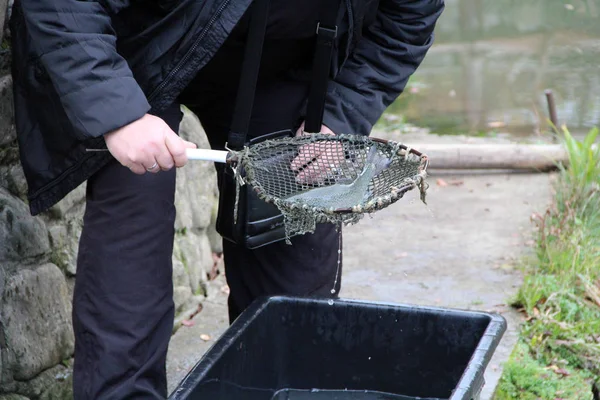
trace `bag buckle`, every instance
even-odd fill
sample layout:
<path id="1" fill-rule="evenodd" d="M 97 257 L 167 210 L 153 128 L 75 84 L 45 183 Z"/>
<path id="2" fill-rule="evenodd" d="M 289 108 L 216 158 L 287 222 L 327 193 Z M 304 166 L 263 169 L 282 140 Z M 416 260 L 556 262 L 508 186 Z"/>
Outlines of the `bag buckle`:
<path id="1" fill-rule="evenodd" d="M 329 39 L 333 39 L 337 38 L 338 28 L 336 24 L 333 28 L 321 26 L 320 22 L 317 23 L 316 33 L 317 35 L 321 35 Z"/>

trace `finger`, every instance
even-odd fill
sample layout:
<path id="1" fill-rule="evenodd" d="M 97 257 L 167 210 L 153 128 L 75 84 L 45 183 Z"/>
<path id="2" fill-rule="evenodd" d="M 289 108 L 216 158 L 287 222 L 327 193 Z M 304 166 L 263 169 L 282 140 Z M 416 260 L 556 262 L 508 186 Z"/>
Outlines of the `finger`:
<path id="1" fill-rule="evenodd" d="M 314 144 L 309 144 L 300 147 L 298 156 L 294 158 L 291 163 L 292 170 L 297 171 L 305 166 L 311 162 L 314 162 L 319 155 L 319 151 Z"/>
<path id="2" fill-rule="evenodd" d="M 297 183 L 304 184 L 314 184 L 318 183 L 318 173 L 314 164 L 310 164 L 299 172 L 296 177 Z"/>
<path id="3" fill-rule="evenodd" d="M 298 183 L 313 184 L 318 183 L 323 175 L 324 169 L 324 165 L 323 161 L 319 156 L 311 162 L 303 167 L 298 173 L 296 177 Z"/>
<path id="4" fill-rule="evenodd" d="M 155 155 L 156 160 L 158 163 L 158 169 L 165 171 L 167 171 L 173 168 L 175 164 L 175 162 L 171 154 L 166 147 L 160 152 Z"/>
<path id="5" fill-rule="evenodd" d="M 304 130 L 305 122 L 303 121 L 300 126 L 297 130 L 296 132 L 296 136 L 300 136 L 304 134 Z"/>
<path id="6" fill-rule="evenodd" d="M 329 164 L 335 164 L 335 149 L 340 146 L 339 143 L 319 142 L 304 146 L 300 153 L 292 163 L 292 169 L 298 173 L 296 178 L 298 183 L 305 183 L 309 184 L 316 183 L 323 180 L 331 171 Z"/>
<path id="7" fill-rule="evenodd" d="M 194 143 L 187 141 L 184 140 L 183 143 L 186 149 L 190 148 L 191 149 L 196 149 L 197 147 L 198 146 Z M 187 151 L 186 154 L 186 160 L 188 160 L 187 155 Z"/>
<path id="8" fill-rule="evenodd" d="M 176 167 L 182 167 L 186 164 L 188 160 L 186 154 L 186 146 L 181 138 L 174 133 L 175 132 L 170 131 L 165 138 L 165 142 L 168 149 L 174 162 Z"/>
<path id="9" fill-rule="evenodd" d="M 175 163 L 173 157 L 166 144 L 167 143 L 158 143 L 153 149 L 152 156 L 158 164 L 158 170 L 168 171 L 174 167 Z"/>
<path id="10" fill-rule="evenodd" d="M 304 179 L 314 184 L 317 183 L 322 183 L 327 177 L 331 170 L 330 164 L 328 162 L 324 157 L 321 156 L 307 168 L 304 171 Z"/>
<path id="11" fill-rule="evenodd" d="M 291 165 L 292 170 L 296 172 L 304 168 L 312 162 L 313 162 L 317 159 L 310 153 L 300 153 L 299 155 L 292 160 Z"/>
<path id="12" fill-rule="evenodd" d="M 162 167 L 163 164 L 159 162 L 161 164 L 161 168 L 165 171 L 166 171 L 170 169 L 175 165 L 175 161 L 170 151 L 165 146 L 165 161 L 168 159 L 167 165 L 164 167 Z M 197 144 L 187 141 L 183 140 L 183 143 L 184 149 L 190 148 L 194 149 L 197 148 Z M 186 159 L 186 163 L 187 161 L 187 154 L 185 155 Z"/>
<path id="13" fill-rule="evenodd" d="M 296 177 L 297 183 L 301 183 L 309 184 L 324 180 L 327 175 L 343 160 L 343 149 L 340 143 L 333 143 L 325 141 L 326 142 L 320 142 L 308 144 L 300 147 L 298 156 L 291 162 L 291 167 L 293 171 L 298 173 Z"/>
<path id="14" fill-rule="evenodd" d="M 147 172 L 153 173 L 157 173 L 161 170 L 161 166 L 158 160 L 154 157 L 155 158 L 151 158 L 151 162 L 144 163 L 143 166 Z"/>
<path id="15" fill-rule="evenodd" d="M 340 143 L 333 143 L 329 147 L 325 153 L 326 154 L 327 162 L 333 166 L 331 167 L 337 167 L 341 165 L 346 160 L 345 153 L 343 147 Z"/>
<path id="16" fill-rule="evenodd" d="M 138 164 L 131 164 L 127 166 L 132 172 L 136 174 L 141 175 L 145 174 L 147 172 L 146 170 L 142 165 Z"/>
<path id="17" fill-rule="evenodd" d="M 146 168 L 152 167 L 155 161 L 153 155 L 140 152 L 133 151 L 126 155 L 124 162 L 122 164 L 128 167 L 132 171 L 137 174 L 143 174 L 147 172 Z"/>
<path id="18" fill-rule="evenodd" d="M 322 134 L 326 134 L 335 135 L 335 133 L 330 129 L 327 126 L 323 125 L 321 127 L 321 132 Z"/>
<path id="19" fill-rule="evenodd" d="M 340 168 L 343 164 L 345 157 L 342 145 L 339 143 L 321 143 L 321 150 L 318 156 L 298 174 L 298 179 L 299 179 L 307 183 L 312 183 L 321 182 L 328 178 L 334 176 L 333 171 Z"/>
<path id="20" fill-rule="evenodd" d="M 136 163 L 130 164 L 133 165 L 138 165 L 142 168 L 147 172 L 155 173 L 161 170 L 154 155 L 149 153 L 145 153 L 141 158 L 140 156 L 140 161 Z"/>
<path id="21" fill-rule="evenodd" d="M 318 175 L 314 178 L 323 181 L 329 178 L 334 178 L 334 172 L 333 174 L 334 169 L 338 168 L 338 164 L 337 160 L 326 159 L 321 157 L 317 162 L 317 166 L 316 170 L 318 170 Z"/>
<path id="22" fill-rule="evenodd" d="M 187 141 L 184 140 L 184 146 L 187 148 L 197 148 L 197 145 L 194 143 Z"/>

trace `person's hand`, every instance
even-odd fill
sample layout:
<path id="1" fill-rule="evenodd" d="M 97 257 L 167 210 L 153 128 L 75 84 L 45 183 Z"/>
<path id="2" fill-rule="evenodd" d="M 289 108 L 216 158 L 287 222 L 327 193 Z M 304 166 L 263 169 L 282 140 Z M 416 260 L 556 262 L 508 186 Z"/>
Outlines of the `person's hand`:
<path id="1" fill-rule="evenodd" d="M 129 168 L 136 174 L 143 174 L 147 171 L 155 173 L 161 170 L 166 171 L 174 167 L 182 167 L 187 163 L 186 148 L 196 148 L 195 144 L 181 139 L 161 118 L 147 114 L 141 118 L 121 128 L 104 135 L 107 147 L 111 154 L 123 165 Z"/>
<path id="2" fill-rule="evenodd" d="M 337 142 L 316 142 L 300 147 L 298 156 L 294 158 L 291 164 L 292 170 L 297 173 L 296 178 L 297 183 L 313 184 L 332 176 L 332 172 L 345 160 L 345 156 L 342 145 Z M 324 134 L 334 135 L 336 134 L 323 124 L 319 133 Z M 296 133 L 297 136 L 310 135 L 310 133 L 304 133 L 304 121 Z"/>
<path id="3" fill-rule="evenodd" d="M 305 122 L 302 122 L 296 133 L 296 136 L 307 135 L 311 133 L 304 132 L 304 130 Z M 328 134 L 335 135 L 335 133 L 325 125 L 321 125 L 321 128 L 319 133 L 324 134 Z"/>

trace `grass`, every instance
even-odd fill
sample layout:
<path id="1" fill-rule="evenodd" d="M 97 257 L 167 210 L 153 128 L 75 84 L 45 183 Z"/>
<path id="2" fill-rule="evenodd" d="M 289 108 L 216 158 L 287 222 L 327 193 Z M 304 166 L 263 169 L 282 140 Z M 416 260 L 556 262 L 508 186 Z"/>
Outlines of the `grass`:
<path id="1" fill-rule="evenodd" d="M 497 390 L 496 400 L 512 399 L 537 400 L 575 399 L 579 400 L 598 399 L 595 386 L 600 378 L 600 150 L 593 145 L 598 134 L 598 129 L 591 130 L 584 140 L 577 141 L 565 127 L 563 142 L 569 157 L 567 167 L 561 165 L 555 187 L 553 203 L 543 214 L 536 214 L 533 219 L 538 228 L 535 261 L 524 267 L 525 276 L 523 284 L 512 304 L 526 315 L 526 320 L 521 328 L 519 342 L 505 368 Z"/>
<path id="2" fill-rule="evenodd" d="M 562 372 L 570 374 L 558 379 L 553 376 L 555 373 L 553 369 L 547 368 L 536 361 L 530 353 L 529 348 L 524 342 L 520 342 L 517 346 L 512 356 L 512 362 L 506 365 L 504 372 L 506 378 L 502 382 L 501 389 L 496 396 L 496 400 L 508 400 L 517 399 L 528 400 L 565 398 L 566 399 L 580 399 L 585 397 L 579 397 L 580 393 L 590 392 L 590 388 L 588 384 L 575 373 L 572 370 L 566 369 Z"/>

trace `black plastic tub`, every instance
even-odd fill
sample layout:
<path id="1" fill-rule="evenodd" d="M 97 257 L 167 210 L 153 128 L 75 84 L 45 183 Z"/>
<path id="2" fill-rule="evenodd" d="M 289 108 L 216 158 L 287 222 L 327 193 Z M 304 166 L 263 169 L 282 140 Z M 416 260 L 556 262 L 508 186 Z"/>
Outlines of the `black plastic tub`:
<path id="1" fill-rule="evenodd" d="M 323 399 L 357 400 L 370 399 L 436 399 L 467 400 L 478 399 L 484 384 L 484 372 L 506 328 L 506 319 L 496 314 L 440 308 L 339 299 L 332 302 L 327 300 L 289 297 L 271 297 L 258 300 L 236 320 L 188 374 L 170 396 L 170 400 L 266 400 Z"/>

